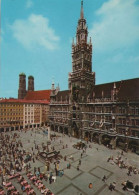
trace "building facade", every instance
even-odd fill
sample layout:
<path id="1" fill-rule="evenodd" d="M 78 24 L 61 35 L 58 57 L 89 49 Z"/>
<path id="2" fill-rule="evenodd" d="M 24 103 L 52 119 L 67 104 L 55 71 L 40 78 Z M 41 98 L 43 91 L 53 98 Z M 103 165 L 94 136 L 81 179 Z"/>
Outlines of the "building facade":
<path id="1" fill-rule="evenodd" d="M 26 100 L 24 104 L 23 111 L 23 128 L 27 129 L 30 128 L 35 128 L 47 125 L 48 121 L 49 106 L 49 102 L 47 100 L 43 101 L 36 100 L 32 101 Z"/>
<path id="2" fill-rule="evenodd" d="M 47 100 L 31 100 L 11 99 L 3 99 L 1 100 L 0 101 L 0 132 L 12 131 L 17 130 L 27 129 L 40 127 L 45 125 L 48 123 L 49 103 Z"/>
<path id="3" fill-rule="evenodd" d="M 49 117 L 51 129 L 57 131 L 71 135 L 75 137 L 92 141 L 92 140 L 96 141 L 100 143 L 108 144 L 114 147 L 118 145 L 125 148 L 131 148 L 134 150 L 138 150 L 139 140 L 139 90 L 137 90 L 139 87 L 139 78 L 98 85 L 95 84 L 95 74 L 92 70 L 92 48 L 91 37 L 88 43 L 88 32 L 86 24 L 86 20 L 84 18 L 83 5 L 82 1 L 81 8 L 80 17 L 78 21 L 77 29 L 76 34 L 76 43 L 73 39 L 72 48 L 72 71 L 69 75 L 68 82 L 68 90 L 64 91 L 60 91 L 57 87 L 56 90 L 53 83 L 52 86 L 50 100 L 50 113 Z"/>
<path id="4" fill-rule="evenodd" d="M 3 99 L 1 100 L 0 101 L 0 132 L 11 131 L 23 129 L 23 103 L 14 99 Z"/>

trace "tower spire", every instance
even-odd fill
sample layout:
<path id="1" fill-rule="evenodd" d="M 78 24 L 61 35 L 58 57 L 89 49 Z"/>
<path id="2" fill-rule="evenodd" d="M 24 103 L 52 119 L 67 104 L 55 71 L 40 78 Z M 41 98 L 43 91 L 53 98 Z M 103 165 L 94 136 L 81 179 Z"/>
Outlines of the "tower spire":
<path id="1" fill-rule="evenodd" d="M 80 19 L 84 19 L 83 4 L 83 0 L 81 0 L 81 8 Z"/>

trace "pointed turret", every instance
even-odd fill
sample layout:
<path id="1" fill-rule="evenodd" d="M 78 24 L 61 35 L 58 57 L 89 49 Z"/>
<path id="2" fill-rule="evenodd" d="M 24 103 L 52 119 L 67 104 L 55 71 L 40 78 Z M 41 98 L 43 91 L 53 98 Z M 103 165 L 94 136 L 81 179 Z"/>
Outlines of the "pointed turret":
<path id="1" fill-rule="evenodd" d="M 88 29 L 87 31 L 86 20 L 84 18 L 83 3 L 83 1 L 81 1 L 81 8 L 80 17 L 78 21 L 77 31 L 76 36 L 76 43 L 79 44 L 83 43 L 87 43 Z"/>
<path id="2" fill-rule="evenodd" d="M 56 92 L 55 94 L 56 90 L 55 87 L 54 82 L 52 82 L 51 91 L 50 98 L 51 104 L 55 99 L 55 98 Z"/>
<path id="3" fill-rule="evenodd" d="M 54 82 L 53 81 L 51 88 L 52 91 L 55 90 Z"/>
<path id="4" fill-rule="evenodd" d="M 80 15 L 80 19 L 84 19 L 84 15 L 83 6 L 83 0 L 81 2 L 81 10 Z"/>

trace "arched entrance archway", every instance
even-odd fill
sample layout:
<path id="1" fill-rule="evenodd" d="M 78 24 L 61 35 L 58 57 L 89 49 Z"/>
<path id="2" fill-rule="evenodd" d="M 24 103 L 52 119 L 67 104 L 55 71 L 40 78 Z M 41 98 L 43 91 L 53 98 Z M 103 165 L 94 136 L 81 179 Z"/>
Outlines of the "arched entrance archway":
<path id="1" fill-rule="evenodd" d="M 0 132 L 4 132 L 4 128 L 2 128 L 1 127 Z"/>
<path id="2" fill-rule="evenodd" d="M 102 135 L 102 138 L 101 143 L 105 145 L 106 146 L 110 144 L 111 139 L 107 134 L 103 134 L 105 135 Z"/>
<path id="3" fill-rule="evenodd" d="M 64 133 L 68 135 L 68 128 L 66 126 L 64 129 Z"/>
<path id="4" fill-rule="evenodd" d="M 91 136 L 90 132 L 86 131 L 85 134 L 84 139 L 87 141 L 91 141 Z"/>
<path id="5" fill-rule="evenodd" d="M 135 140 L 131 139 L 129 141 L 128 148 L 132 150 L 130 151 L 137 152 L 135 151 L 139 150 L 139 140 Z"/>
<path id="6" fill-rule="evenodd" d="M 56 124 L 55 128 L 55 131 L 58 132 L 58 126 Z"/>
<path id="7" fill-rule="evenodd" d="M 79 130 L 75 121 L 72 123 L 72 135 L 77 138 L 79 137 Z"/>
<path id="8" fill-rule="evenodd" d="M 94 132 L 92 136 L 92 140 L 97 143 L 99 143 L 99 133 L 95 132 Z"/>
<path id="9" fill-rule="evenodd" d="M 63 133 L 63 127 L 61 125 L 59 128 L 59 132 L 62 133 Z"/>
<path id="10" fill-rule="evenodd" d="M 124 149 L 125 147 L 125 142 L 124 138 L 120 137 L 118 137 L 116 141 L 116 144 L 119 148 Z"/>
<path id="11" fill-rule="evenodd" d="M 54 125 L 51 125 L 51 130 L 54 131 Z"/>

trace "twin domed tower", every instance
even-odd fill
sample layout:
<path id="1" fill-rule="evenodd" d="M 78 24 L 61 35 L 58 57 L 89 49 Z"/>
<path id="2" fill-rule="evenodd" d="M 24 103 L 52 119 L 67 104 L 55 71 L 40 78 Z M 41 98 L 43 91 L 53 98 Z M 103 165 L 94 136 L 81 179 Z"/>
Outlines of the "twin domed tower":
<path id="1" fill-rule="evenodd" d="M 22 74 L 19 74 L 19 84 L 18 95 L 18 99 L 24 99 L 27 93 L 27 91 L 34 91 L 34 77 L 32 76 L 28 76 L 28 90 L 26 90 L 26 75 L 24 73 L 20 73 Z"/>

